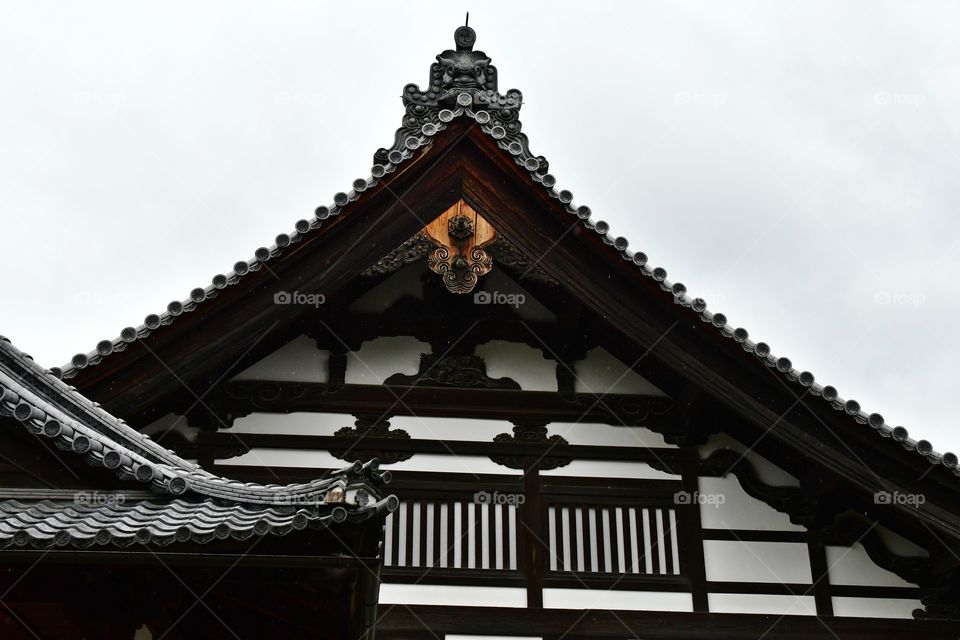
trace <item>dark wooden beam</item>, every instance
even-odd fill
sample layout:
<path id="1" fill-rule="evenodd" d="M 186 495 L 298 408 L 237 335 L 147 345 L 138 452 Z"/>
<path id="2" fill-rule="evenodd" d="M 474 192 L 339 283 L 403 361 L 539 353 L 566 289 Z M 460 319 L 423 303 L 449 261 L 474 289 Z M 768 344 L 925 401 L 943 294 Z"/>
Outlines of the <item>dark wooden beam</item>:
<path id="1" fill-rule="evenodd" d="M 583 393 L 568 397 L 556 392 L 430 387 L 392 387 L 372 385 L 346 385 L 336 390 L 323 383 L 266 381 L 231 381 L 210 401 L 218 408 L 240 415 L 251 412 L 281 413 L 312 412 L 381 415 L 387 418 L 398 415 L 428 417 L 499 419 L 510 421 L 541 420 L 553 422 L 596 422 L 615 425 L 659 426 L 671 424 L 675 417 L 672 400 L 663 397 L 619 394 L 598 395 Z"/>
<path id="2" fill-rule="evenodd" d="M 462 456 L 528 456 L 536 459 L 547 455 L 586 460 L 609 460 L 639 462 L 653 462 L 665 465 L 678 462 L 686 456 L 676 449 L 579 445 L 553 445 L 549 443 L 527 443 L 516 441 L 502 443 L 452 440 L 414 439 L 409 440 L 366 436 L 359 438 L 360 445 L 353 445 L 359 439 L 329 436 L 278 434 L 219 433 L 201 432 L 198 436 L 201 446 L 224 446 L 240 443 L 248 448 L 313 450 L 328 451 L 354 446 L 377 451 Z"/>
<path id="3" fill-rule="evenodd" d="M 636 637 L 651 640 L 749 640 L 806 640 L 822 638 L 826 640 L 874 640 L 878 638 L 922 638 L 926 640 L 956 640 L 957 624 L 950 622 L 844 617 L 827 617 L 763 614 L 734 614 L 645 611 L 546 609 L 381 605 L 381 619 L 377 628 L 378 639 L 434 640 L 447 634 L 502 635 L 531 636 L 549 638 L 613 638 Z"/>

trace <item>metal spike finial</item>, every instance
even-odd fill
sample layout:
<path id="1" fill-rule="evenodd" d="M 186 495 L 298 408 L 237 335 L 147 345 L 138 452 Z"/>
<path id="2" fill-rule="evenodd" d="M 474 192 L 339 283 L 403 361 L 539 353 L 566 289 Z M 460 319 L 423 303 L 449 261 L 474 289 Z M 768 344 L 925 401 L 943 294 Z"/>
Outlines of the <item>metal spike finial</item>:
<path id="1" fill-rule="evenodd" d="M 469 13 L 467 13 L 464 25 L 456 29 L 454 35 L 457 51 L 472 51 L 476 38 L 476 34 L 474 30 L 468 26 L 469 18 Z"/>

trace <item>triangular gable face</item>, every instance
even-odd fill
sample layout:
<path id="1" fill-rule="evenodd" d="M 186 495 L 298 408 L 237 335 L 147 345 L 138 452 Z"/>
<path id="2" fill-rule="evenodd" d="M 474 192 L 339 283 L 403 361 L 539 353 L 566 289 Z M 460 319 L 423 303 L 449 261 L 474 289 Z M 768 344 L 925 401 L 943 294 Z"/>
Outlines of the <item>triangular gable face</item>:
<path id="1" fill-rule="evenodd" d="M 204 468 L 288 480 L 372 456 L 392 465 L 404 503 L 387 525 L 386 578 L 401 602 L 410 582 L 514 589 L 522 607 L 584 607 L 587 587 L 637 592 L 643 606 L 612 596 L 600 608 L 695 612 L 878 617 L 952 617 L 960 530 L 955 455 L 939 453 L 836 394 L 713 311 L 669 277 L 557 186 L 544 158 L 533 155 L 518 120 L 523 98 L 515 89 L 501 94 L 488 56 L 473 49 L 475 34 L 466 26 L 456 32 L 456 49 L 439 54 L 427 86 L 404 89 L 405 117 L 392 146 L 376 152 L 371 174 L 248 260 L 159 315 L 82 355 L 60 372 L 81 390 L 150 433 L 178 433 Z M 503 631 L 542 635 L 519 624 Z M 824 633 L 819 625 L 804 628 L 810 637 Z"/>

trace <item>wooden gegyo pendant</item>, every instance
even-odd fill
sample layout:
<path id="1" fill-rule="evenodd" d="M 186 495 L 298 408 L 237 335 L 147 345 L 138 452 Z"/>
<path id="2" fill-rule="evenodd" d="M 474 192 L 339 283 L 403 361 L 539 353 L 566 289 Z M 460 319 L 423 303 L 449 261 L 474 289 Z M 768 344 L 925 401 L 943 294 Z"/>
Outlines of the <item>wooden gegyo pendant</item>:
<path id="1" fill-rule="evenodd" d="M 477 283 L 479 277 L 489 272 L 492 268 L 492 259 L 482 247 L 492 241 L 496 235 L 496 230 L 468 204 L 462 199 L 425 227 L 425 232 L 440 245 L 428 257 L 428 266 L 434 272 L 441 275 L 446 288 L 453 293 L 463 294 L 471 292 Z"/>

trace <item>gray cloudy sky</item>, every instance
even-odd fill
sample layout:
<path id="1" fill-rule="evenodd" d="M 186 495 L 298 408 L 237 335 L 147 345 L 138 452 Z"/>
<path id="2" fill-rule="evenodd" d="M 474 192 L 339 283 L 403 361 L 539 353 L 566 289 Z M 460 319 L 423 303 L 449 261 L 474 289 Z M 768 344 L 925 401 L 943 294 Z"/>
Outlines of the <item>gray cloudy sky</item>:
<path id="1" fill-rule="evenodd" d="M 0 10 L 0 217 L 2 224 L 0 331 L 44 365 L 57 366 L 189 292 L 267 243 L 369 170 L 373 151 L 390 143 L 402 116 L 401 89 L 408 81 L 424 85 L 433 56 L 449 46 L 467 8 L 482 48 L 499 68 L 501 91 L 516 86 L 525 96 L 522 119 L 534 152 L 547 156 L 559 183 L 658 264 L 738 325 L 851 398 L 944 450 L 960 450 L 958 295 L 960 83 L 959 5 L 946 3 L 815 2 L 687 3 L 445 2 L 286 3 L 172 2 L 2 3 Z"/>

